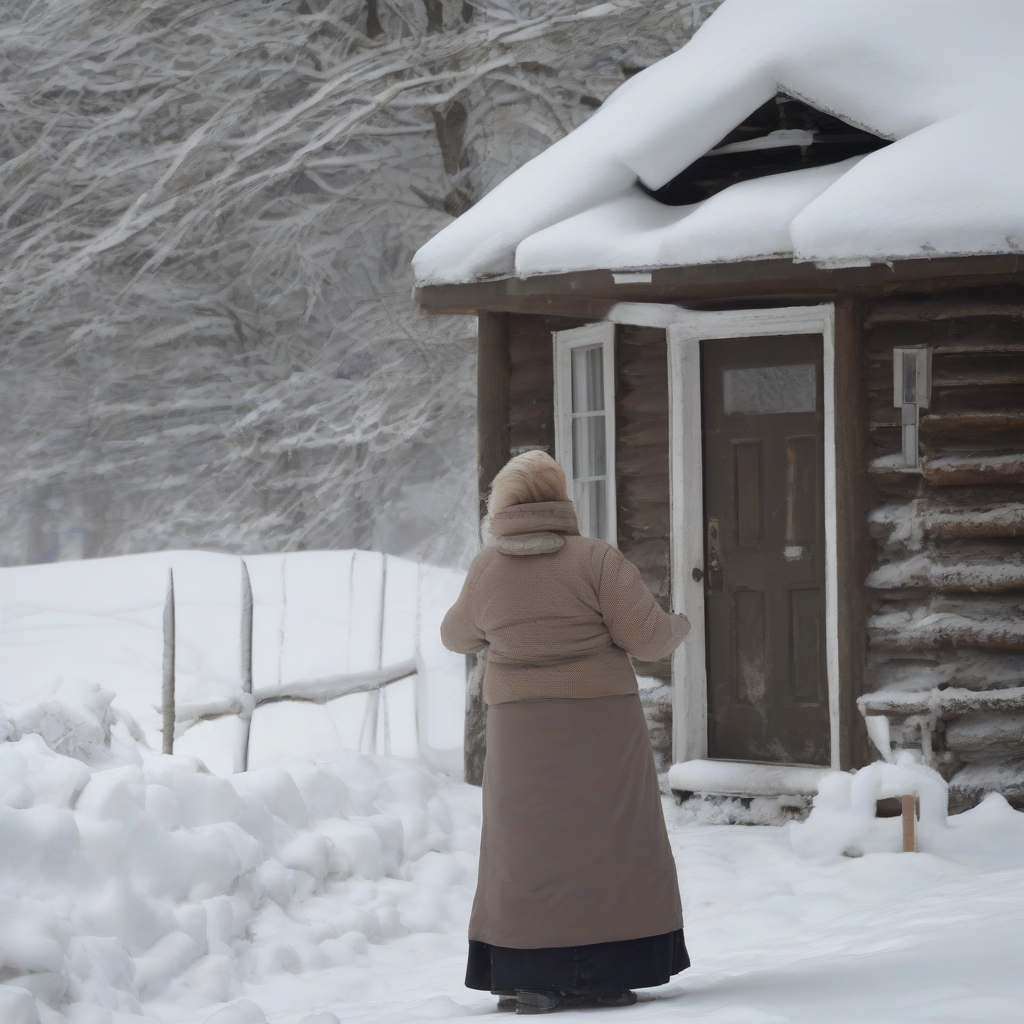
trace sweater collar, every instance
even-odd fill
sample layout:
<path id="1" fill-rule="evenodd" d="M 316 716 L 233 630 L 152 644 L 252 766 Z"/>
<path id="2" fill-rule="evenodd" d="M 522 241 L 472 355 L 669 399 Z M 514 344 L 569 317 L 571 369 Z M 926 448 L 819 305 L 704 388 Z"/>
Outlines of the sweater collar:
<path id="1" fill-rule="evenodd" d="M 489 519 L 489 529 L 492 536 L 498 538 L 540 533 L 549 533 L 573 535 L 579 534 L 573 503 L 565 500 L 565 502 L 537 502 L 514 505 L 492 514 Z"/>

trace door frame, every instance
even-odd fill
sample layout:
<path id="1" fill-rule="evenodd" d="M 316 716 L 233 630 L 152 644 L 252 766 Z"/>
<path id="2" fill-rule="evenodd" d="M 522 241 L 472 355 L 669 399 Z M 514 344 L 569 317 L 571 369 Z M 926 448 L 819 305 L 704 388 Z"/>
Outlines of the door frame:
<path id="1" fill-rule="evenodd" d="M 708 757 L 708 705 L 704 594 L 704 583 L 693 579 L 694 568 L 705 569 L 702 405 L 700 361 L 700 343 L 718 340 L 801 334 L 822 335 L 823 347 L 825 584 L 825 645 L 832 769 L 840 768 L 841 715 L 838 610 L 838 567 L 835 426 L 835 312 L 833 304 L 722 311 L 697 311 L 663 304 L 619 303 L 607 313 L 608 321 L 663 327 L 667 333 L 669 396 L 669 440 L 671 549 L 671 578 L 674 609 L 690 618 L 692 629 L 687 641 L 673 654 L 673 763 Z"/>

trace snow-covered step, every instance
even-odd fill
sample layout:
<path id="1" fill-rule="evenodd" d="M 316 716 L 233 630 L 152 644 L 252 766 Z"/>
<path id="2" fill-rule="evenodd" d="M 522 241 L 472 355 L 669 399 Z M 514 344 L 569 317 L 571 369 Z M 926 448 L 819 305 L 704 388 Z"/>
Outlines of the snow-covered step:
<path id="1" fill-rule="evenodd" d="M 668 774 L 670 788 L 676 793 L 745 796 L 813 795 L 817 790 L 819 781 L 831 769 L 824 767 L 772 764 L 702 759 L 694 759 L 672 765 Z"/>

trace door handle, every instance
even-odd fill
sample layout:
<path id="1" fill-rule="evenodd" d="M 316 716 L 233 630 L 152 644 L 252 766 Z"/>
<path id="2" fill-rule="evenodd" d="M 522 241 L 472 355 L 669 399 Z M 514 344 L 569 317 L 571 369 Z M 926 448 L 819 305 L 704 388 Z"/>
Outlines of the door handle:
<path id="1" fill-rule="evenodd" d="M 692 571 L 692 577 L 695 582 L 699 582 L 703 579 L 704 575 L 703 569 L 699 567 L 694 567 Z"/>
<path id="2" fill-rule="evenodd" d="M 723 573 L 719 550 L 719 522 L 717 518 L 709 518 L 707 522 L 706 583 L 709 593 L 716 593 L 722 591 L 723 579 Z"/>

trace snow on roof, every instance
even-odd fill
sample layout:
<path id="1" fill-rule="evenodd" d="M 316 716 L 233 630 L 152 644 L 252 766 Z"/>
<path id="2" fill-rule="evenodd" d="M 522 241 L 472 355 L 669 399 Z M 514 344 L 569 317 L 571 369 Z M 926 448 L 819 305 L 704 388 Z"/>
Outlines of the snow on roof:
<path id="1" fill-rule="evenodd" d="M 418 285 L 595 269 L 626 270 L 782 257 L 832 266 L 911 258 L 1024 251 L 1024 113 L 1018 100 L 1024 89 L 1024 0 L 726 0 L 684 48 L 629 80 L 584 124 L 521 168 L 421 248 L 413 260 Z M 664 206 L 640 187 L 657 190 L 713 148 L 756 109 L 781 93 L 895 143 L 844 162 L 739 182 L 693 206 Z"/>

